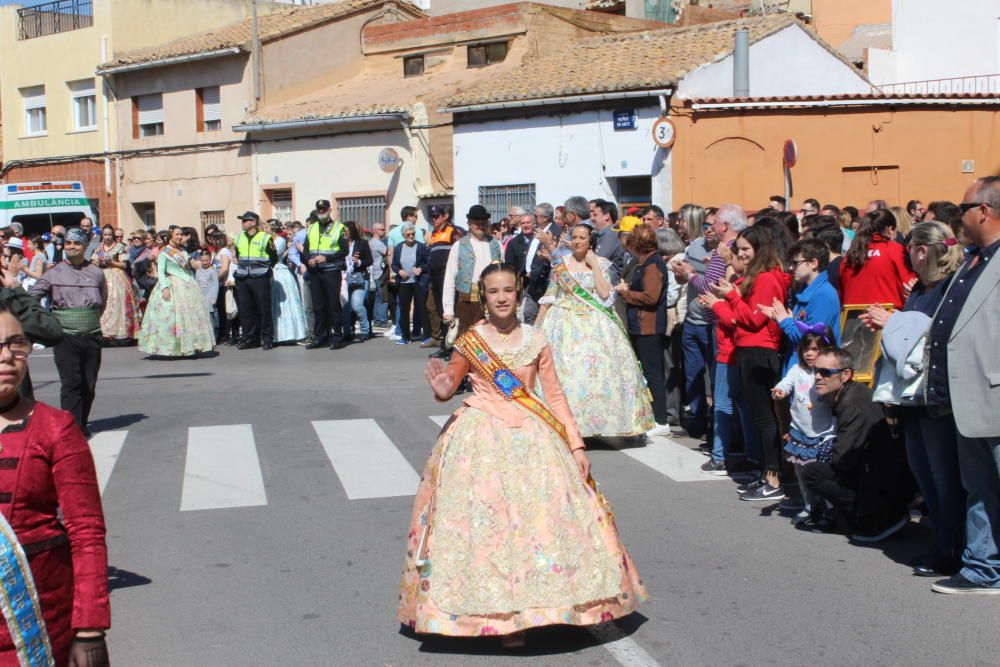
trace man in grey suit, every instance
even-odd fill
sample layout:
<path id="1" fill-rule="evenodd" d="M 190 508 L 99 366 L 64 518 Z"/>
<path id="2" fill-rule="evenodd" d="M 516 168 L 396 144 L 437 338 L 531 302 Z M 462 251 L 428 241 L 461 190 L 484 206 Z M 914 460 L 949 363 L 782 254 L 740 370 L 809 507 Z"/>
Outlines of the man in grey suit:
<path id="1" fill-rule="evenodd" d="M 1000 355 L 997 351 L 996 337 L 1000 327 L 1000 259 L 995 257 L 1000 247 L 1000 176 L 977 179 L 966 191 L 961 204 L 963 230 L 970 244 L 965 261 L 953 278 L 932 322 L 928 337 L 929 369 L 926 381 L 927 408 L 952 409 L 958 432 L 958 454 L 962 483 L 968 493 L 968 506 L 966 522 L 966 547 L 962 556 L 963 568 L 958 574 L 932 585 L 934 592 L 953 594 L 1000 594 L 1000 425 Z"/>

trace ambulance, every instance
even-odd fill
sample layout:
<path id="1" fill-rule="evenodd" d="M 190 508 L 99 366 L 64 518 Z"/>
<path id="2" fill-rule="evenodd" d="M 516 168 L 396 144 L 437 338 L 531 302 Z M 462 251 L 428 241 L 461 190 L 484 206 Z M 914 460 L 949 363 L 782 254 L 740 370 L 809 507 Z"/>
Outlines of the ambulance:
<path id="1" fill-rule="evenodd" d="M 55 225 L 62 225 L 66 227 L 77 226 L 82 217 L 88 217 L 98 223 L 81 182 L 51 182 L 0 184 L 0 228 L 4 228 L 15 222 L 21 223 L 26 236 L 48 232 Z"/>

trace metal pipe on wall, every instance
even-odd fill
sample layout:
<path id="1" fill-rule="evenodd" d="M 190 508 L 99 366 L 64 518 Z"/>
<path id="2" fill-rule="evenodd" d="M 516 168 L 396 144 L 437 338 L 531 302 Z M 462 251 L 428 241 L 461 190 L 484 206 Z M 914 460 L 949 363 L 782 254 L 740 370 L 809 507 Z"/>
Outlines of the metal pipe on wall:
<path id="1" fill-rule="evenodd" d="M 738 29 L 735 33 L 735 43 L 733 63 L 734 67 L 733 80 L 733 96 L 738 98 L 741 97 L 748 97 L 750 93 L 749 66 L 749 34 L 747 29 Z"/>

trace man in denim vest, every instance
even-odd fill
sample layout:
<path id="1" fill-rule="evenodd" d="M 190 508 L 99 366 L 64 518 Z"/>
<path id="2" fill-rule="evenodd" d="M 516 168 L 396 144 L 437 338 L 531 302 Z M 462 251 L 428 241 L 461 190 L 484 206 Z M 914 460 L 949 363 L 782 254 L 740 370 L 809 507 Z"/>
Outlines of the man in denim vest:
<path id="1" fill-rule="evenodd" d="M 485 316 L 479 299 L 478 286 L 479 276 L 489 263 L 501 259 L 501 249 L 499 243 L 488 235 L 490 214 L 482 205 L 473 205 L 467 215 L 468 226 L 470 234 L 457 242 L 450 250 L 445 270 L 443 294 L 443 320 L 449 323 L 457 317 L 459 324 L 459 336 Z"/>

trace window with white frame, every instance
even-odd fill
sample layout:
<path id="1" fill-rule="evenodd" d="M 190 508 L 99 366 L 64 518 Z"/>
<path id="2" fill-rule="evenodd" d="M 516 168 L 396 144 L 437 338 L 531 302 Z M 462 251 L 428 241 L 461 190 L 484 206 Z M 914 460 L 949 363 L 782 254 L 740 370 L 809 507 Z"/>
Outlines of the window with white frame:
<path id="1" fill-rule="evenodd" d="M 148 137 L 162 135 L 164 131 L 164 118 L 162 94 L 141 95 L 135 98 L 137 133 L 138 137 Z"/>
<path id="2" fill-rule="evenodd" d="M 222 128 L 222 115 L 220 93 L 220 86 L 200 88 L 200 96 L 202 123 L 200 130 L 205 132 L 220 131 Z"/>
<path id="3" fill-rule="evenodd" d="M 86 79 L 67 83 L 71 98 L 73 126 L 73 131 L 84 131 L 97 129 L 96 107 L 96 92 L 94 79 Z"/>
<path id="4" fill-rule="evenodd" d="M 42 135 L 47 133 L 46 100 L 45 87 L 43 85 L 20 89 L 22 97 L 25 117 L 24 132 L 25 136 Z"/>

